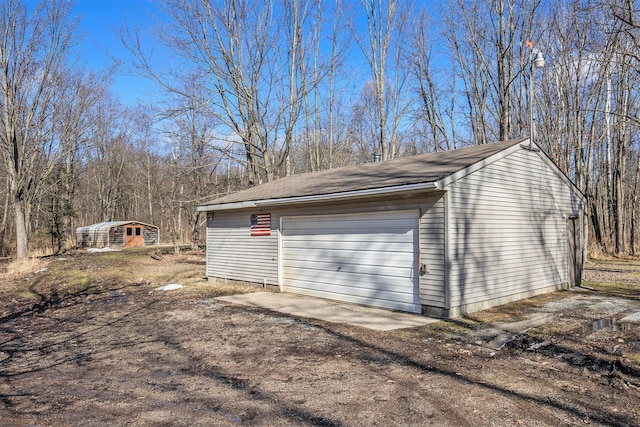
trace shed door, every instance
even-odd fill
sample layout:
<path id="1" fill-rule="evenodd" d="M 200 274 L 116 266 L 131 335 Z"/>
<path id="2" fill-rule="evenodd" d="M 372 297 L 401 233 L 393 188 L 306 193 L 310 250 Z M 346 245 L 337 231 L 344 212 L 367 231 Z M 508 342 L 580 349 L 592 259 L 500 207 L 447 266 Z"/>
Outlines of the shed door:
<path id="1" fill-rule="evenodd" d="M 125 228 L 124 247 L 135 247 L 143 245 L 142 226 L 131 225 L 131 226 L 127 225 Z"/>
<path id="2" fill-rule="evenodd" d="M 282 278 L 284 291 L 361 304 L 412 312 L 420 312 L 417 272 L 419 212 L 405 212 L 282 218 Z"/>

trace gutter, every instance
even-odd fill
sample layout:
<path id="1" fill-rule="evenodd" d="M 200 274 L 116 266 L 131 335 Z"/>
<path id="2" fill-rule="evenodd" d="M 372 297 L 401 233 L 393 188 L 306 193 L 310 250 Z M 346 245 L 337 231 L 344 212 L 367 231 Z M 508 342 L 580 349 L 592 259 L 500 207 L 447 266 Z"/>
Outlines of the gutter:
<path id="1" fill-rule="evenodd" d="M 336 201 L 353 198 L 358 198 L 381 195 L 391 195 L 418 191 L 423 190 L 435 190 L 440 188 L 437 182 L 427 182 L 425 183 L 403 185 L 390 187 L 359 190 L 337 193 L 271 199 L 252 201 L 238 202 L 218 204 L 202 205 L 196 208 L 198 212 L 229 210 L 247 208 L 276 206 L 303 203 L 310 203 L 328 201 Z"/>

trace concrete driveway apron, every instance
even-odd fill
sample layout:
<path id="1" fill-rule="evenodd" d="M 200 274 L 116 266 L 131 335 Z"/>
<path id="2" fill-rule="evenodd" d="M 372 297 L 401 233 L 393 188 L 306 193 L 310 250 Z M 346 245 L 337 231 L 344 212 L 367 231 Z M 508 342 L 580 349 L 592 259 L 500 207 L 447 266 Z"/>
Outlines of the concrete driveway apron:
<path id="1" fill-rule="evenodd" d="M 240 294 L 215 298 L 224 302 L 267 309 L 273 311 L 299 317 L 317 319 L 329 322 L 347 324 L 382 331 L 387 331 L 399 329 L 417 327 L 438 321 L 439 320 L 415 314 L 393 311 L 385 309 L 364 306 L 288 293 L 262 292 Z"/>

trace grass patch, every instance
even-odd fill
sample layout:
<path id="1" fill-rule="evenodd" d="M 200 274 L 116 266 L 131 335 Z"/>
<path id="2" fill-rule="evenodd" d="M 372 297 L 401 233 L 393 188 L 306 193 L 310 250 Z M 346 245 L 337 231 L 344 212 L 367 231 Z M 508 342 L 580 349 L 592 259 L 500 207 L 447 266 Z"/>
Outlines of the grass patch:
<path id="1" fill-rule="evenodd" d="M 30 287 L 22 286 L 11 290 L 11 295 L 13 299 L 22 300 L 26 300 L 30 301 L 35 300 L 41 300 L 41 295 L 37 293 Z"/>
<path id="2" fill-rule="evenodd" d="M 609 281 L 583 281 L 582 286 L 594 289 L 604 291 L 621 291 L 636 290 L 640 290 L 640 286 L 630 284 L 621 282 Z"/>
<path id="3" fill-rule="evenodd" d="M 581 336 L 583 329 L 583 322 L 576 319 L 566 318 L 561 322 L 547 322 L 532 328 L 527 331 L 527 334 L 535 337 L 558 336 L 562 337 L 571 336 Z"/>
<path id="4" fill-rule="evenodd" d="M 262 290 L 257 287 L 249 284 L 241 284 L 237 283 L 231 284 L 227 284 L 215 282 L 210 282 L 205 279 L 200 280 L 192 282 L 184 281 L 180 281 L 185 287 L 179 289 L 168 291 L 155 291 L 157 284 L 153 286 L 150 290 L 156 297 L 160 296 L 164 299 L 169 299 L 176 298 L 180 299 L 186 296 L 198 299 L 205 300 L 223 296 L 251 293 Z"/>
<path id="5" fill-rule="evenodd" d="M 251 293 L 258 291 L 257 287 L 247 284 L 228 284 L 213 282 L 209 282 L 205 280 L 202 280 L 194 283 L 187 283 L 184 290 L 199 297 L 206 298 L 212 298 L 231 295 Z"/>
<path id="6" fill-rule="evenodd" d="M 126 260 L 126 257 L 123 255 L 124 253 L 120 251 L 114 251 L 110 252 L 99 252 L 92 254 L 92 256 L 99 257 L 101 261 L 112 261 L 117 260 L 119 261 Z"/>
<path id="7" fill-rule="evenodd" d="M 478 327 L 481 323 L 473 319 L 467 318 L 458 319 L 444 320 L 434 323 L 425 325 L 421 329 L 441 334 L 463 335 Z"/>
<path id="8" fill-rule="evenodd" d="M 629 354 L 631 355 L 627 356 L 629 360 L 635 364 L 640 366 L 640 353 L 636 353 L 632 354 Z"/>
<path id="9" fill-rule="evenodd" d="M 640 300 L 640 286 L 626 283 L 601 281 L 583 281 L 583 287 L 589 288 L 599 292 L 601 292 L 611 296 L 622 297 L 632 299 Z"/>
<path id="10" fill-rule="evenodd" d="M 40 258 L 29 258 L 24 260 L 17 260 L 12 262 L 7 265 L 5 275 L 6 278 L 14 279 L 19 277 L 24 276 L 37 272 L 49 267 L 49 262 Z"/>
<path id="11" fill-rule="evenodd" d="M 444 319 L 418 327 L 405 329 L 400 329 L 390 332 L 393 336 L 404 341 L 414 343 L 418 342 L 436 340 L 440 341 L 450 339 L 458 339 L 461 337 L 466 337 L 474 330 L 480 326 L 480 323 L 468 318 L 459 318 L 455 319 Z"/>
<path id="12" fill-rule="evenodd" d="M 60 289 L 63 293 L 68 294 L 80 292 L 89 288 L 92 282 L 92 277 L 85 272 L 81 271 L 72 271 L 69 278 L 69 275 L 62 281 L 62 285 Z"/>
<path id="13" fill-rule="evenodd" d="M 526 315 L 535 312 L 550 302 L 555 301 L 569 296 L 569 294 L 559 291 L 540 295 L 512 302 L 507 304 L 494 307 L 468 315 L 468 319 L 483 323 L 517 322 L 525 319 Z"/>
<path id="14" fill-rule="evenodd" d="M 171 283 L 178 283 L 185 284 L 185 282 L 190 282 L 202 280 L 205 276 L 204 266 L 197 265 L 186 263 L 180 263 L 178 259 L 182 257 L 168 256 L 163 260 L 159 261 L 148 258 L 152 261 L 141 261 L 145 263 L 144 268 L 140 268 L 140 272 L 143 272 L 145 279 L 154 283 L 164 284 Z"/>
<path id="15" fill-rule="evenodd" d="M 618 258 L 609 257 L 605 258 L 591 258 L 586 262 L 589 264 L 610 266 L 615 265 L 638 266 L 640 267 L 640 258 L 636 257 L 622 257 Z"/>

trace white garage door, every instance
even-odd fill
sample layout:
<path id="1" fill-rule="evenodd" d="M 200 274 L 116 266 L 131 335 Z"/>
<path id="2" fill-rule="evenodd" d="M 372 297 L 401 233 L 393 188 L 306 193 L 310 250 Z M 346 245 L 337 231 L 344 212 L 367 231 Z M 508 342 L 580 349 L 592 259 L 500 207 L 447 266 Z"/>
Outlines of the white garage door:
<path id="1" fill-rule="evenodd" d="M 282 218 L 282 266 L 283 290 L 290 292 L 355 303 L 411 312 L 420 312 L 416 263 L 418 251 L 418 211 L 407 212 L 299 217 Z"/>

